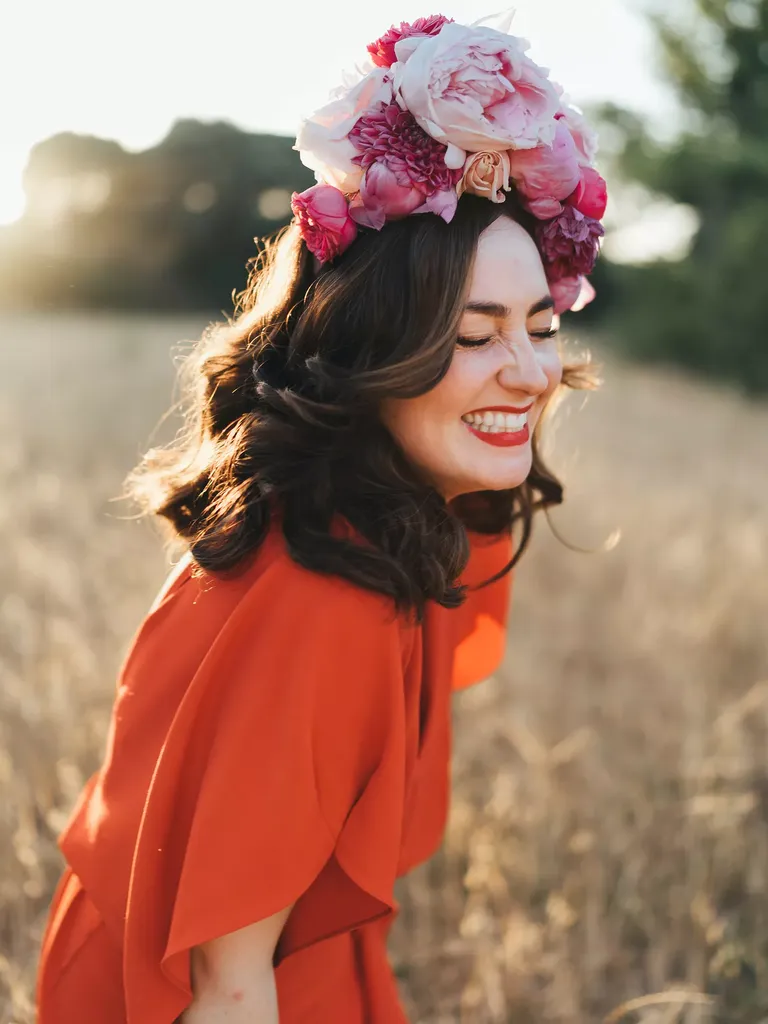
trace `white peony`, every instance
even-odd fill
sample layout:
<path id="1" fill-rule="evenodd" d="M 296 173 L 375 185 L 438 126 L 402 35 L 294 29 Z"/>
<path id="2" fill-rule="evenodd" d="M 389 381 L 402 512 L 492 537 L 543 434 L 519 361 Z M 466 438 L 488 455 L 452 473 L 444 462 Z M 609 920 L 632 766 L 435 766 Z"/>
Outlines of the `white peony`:
<path id="1" fill-rule="evenodd" d="M 540 67 L 525 55 L 527 41 L 490 28 L 447 23 L 436 36 L 411 38 L 397 44 L 398 62 L 393 65 L 395 96 L 400 105 L 411 112 L 423 129 L 438 141 L 448 146 L 446 162 L 449 167 L 462 167 L 467 152 L 500 151 L 512 149 L 529 149 L 553 142 L 560 99 L 548 76 L 548 70 Z"/>

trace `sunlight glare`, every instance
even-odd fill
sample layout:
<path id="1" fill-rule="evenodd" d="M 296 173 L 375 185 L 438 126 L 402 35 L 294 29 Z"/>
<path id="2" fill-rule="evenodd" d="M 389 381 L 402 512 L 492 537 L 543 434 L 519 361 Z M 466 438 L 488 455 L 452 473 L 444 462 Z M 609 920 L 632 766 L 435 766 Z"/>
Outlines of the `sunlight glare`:
<path id="1" fill-rule="evenodd" d="M 21 175 L 18 168 L 12 165 L 4 167 L 0 164 L 0 226 L 10 224 L 19 219 L 24 211 L 25 201 L 25 196 L 22 186 Z"/>

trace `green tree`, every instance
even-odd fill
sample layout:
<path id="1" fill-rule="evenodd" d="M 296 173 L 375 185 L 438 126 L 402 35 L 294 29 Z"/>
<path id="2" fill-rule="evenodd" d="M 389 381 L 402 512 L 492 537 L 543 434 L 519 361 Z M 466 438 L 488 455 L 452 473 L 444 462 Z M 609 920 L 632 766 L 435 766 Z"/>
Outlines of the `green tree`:
<path id="1" fill-rule="evenodd" d="M 26 212 L 20 224 L 0 237 L 0 306 L 155 308 L 195 308 L 231 311 L 232 295 L 246 284 L 246 264 L 257 254 L 254 238 L 269 235 L 290 219 L 290 194 L 315 184 L 314 174 L 302 164 L 290 137 L 247 133 L 227 122 L 179 120 L 157 146 L 138 152 L 127 152 L 116 142 L 64 131 L 34 146 L 25 172 Z"/>
<path id="2" fill-rule="evenodd" d="M 655 141 L 641 117 L 611 105 L 604 105 L 600 115 L 618 129 L 624 143 L 617 157 L 620 176 L 696 209 L 700 224 L 688 256 L 678 263 L 660 262 L 640 267 L 608 267 L 615 299 L 610 319 L 629 350 L 638 357 L 672 362 L 737 383 L 750 393 L 768 392 L 768 346 L 766 339 L 764 298 L 767 290 L 768 246 L 768 0 L 691 0 L 688 19 L 650 13 L 658 39 L 662 70 L 689 113 L 689 125 L 671 144 Z"/>

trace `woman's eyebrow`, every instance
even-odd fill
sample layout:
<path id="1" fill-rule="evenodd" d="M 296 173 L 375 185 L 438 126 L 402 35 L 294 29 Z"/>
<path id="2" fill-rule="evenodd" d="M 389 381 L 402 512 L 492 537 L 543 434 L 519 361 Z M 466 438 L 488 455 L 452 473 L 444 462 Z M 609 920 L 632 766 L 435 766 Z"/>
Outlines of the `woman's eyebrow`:
<path id="1" fill-rule="evenodd" d="M 513 311 L 506 305 L 494 302 L 480 301 L 473 301 L 467 303 L 465 307 L 465 312 L 474 312 L 498 318 L 510 317 Z M 548 294 L 532 305 L 528 312 L 528 317 L 532 317 L 538 313 L 550 309 L 554 309 L 555 303 L 554 298 Z"/>

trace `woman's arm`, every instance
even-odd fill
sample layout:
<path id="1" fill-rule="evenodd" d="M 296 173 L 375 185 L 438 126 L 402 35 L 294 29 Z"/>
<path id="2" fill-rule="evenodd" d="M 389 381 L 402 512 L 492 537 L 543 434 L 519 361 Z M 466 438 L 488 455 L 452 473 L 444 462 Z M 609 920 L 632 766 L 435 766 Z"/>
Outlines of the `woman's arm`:
<path id="1" fill-rule="evenodd" d="M 193 948 L 191 958 L 193 1001 L 181 1017 L 182 1024 L 278 1024 L 278 1005 L 272 961 L 276 945 L 293 905 L 280 912 L 246 927 Z"/>

